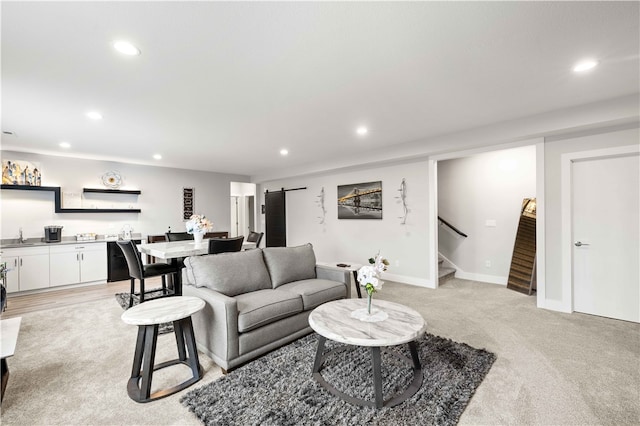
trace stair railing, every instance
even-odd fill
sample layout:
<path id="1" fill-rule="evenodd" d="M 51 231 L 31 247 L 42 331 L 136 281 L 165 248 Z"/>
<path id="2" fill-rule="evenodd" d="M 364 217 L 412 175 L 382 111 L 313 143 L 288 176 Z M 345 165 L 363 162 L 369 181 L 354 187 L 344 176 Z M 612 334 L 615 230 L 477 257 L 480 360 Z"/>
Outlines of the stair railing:
<path id="1" fill-rule="evenodd" d="M 464 233 L 454 226 L 450 224 L 450 223 L 438 216 L 438 219 L 440 222 L 448 227 L 459 235 L 467 239 L 468 235 Z"/>

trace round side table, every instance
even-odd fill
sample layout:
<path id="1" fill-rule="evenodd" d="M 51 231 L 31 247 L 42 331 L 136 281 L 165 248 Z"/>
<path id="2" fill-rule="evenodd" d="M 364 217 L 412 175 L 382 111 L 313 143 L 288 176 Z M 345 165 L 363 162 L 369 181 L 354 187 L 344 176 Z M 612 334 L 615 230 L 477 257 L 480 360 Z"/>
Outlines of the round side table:
<path id="1" fill-rule="evenodd" d="M 127 310 L 122 314 L 121 318 L 125 323 L 139 326 L 131 376 L 128 382 L 127 390 L 130 398 L 137 402 L 148 402 L 168 396 L 188 387 L 202 378 L 202 370 L 199 361 L 191 319 L 191 315 L 203 309 L 205 302 L 197 297 L 175 296 L 151 300 L 135 306 Z M 153 371 L 177 364 L 183 364 L 189 366 L 192 372 L 191 378 L 171 388 L 150 393 Z M 178 349 L 178 358 L 158 365 L 154 365 L 159 323 L 173 322 L 174 331 Z"/>

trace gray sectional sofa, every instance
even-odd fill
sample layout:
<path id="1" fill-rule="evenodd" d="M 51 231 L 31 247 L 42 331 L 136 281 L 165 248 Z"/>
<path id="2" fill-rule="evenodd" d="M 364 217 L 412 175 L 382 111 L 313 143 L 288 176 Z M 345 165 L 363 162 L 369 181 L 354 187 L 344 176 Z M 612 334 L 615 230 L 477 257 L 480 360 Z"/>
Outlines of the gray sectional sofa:
<path id="1" fill-rule="evenodd" d="M 183 295 L 199 297 L 205 301 L 205 308 L 193 316 L 193 324 L 198 348 L 212 358 L 219 366 L 228 371 L 271 350 L 290 342 L 311 332 L 307 318 L 314 308 L 325 302 L 350 297 L 350 273 L 317 265 L 311 243 L 297 247 L 278 247 L 185 258 L 183 276 Z"/>

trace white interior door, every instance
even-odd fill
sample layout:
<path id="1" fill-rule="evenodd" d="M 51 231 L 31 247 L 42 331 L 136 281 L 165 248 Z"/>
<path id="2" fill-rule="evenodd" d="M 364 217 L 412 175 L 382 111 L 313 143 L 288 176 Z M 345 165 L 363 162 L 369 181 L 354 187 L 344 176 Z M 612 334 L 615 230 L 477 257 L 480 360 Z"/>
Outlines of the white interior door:
<path id="1" fill-rule="evenodd" d="M 239 197 L 235 196 L 231 196 L 230 203 L 230 228 L 229 237 L 235 237 L 239 235 L 239 210 L 238 201 Z"/>
<path id="2" fill-rule="evenodd" d="M 640 156 L 636 153 L 625 156 L 587 159 L 573 162 L 572 169 L 573 291 L 574 311 L 636 322 L 640 322 L 640 248 L 640 211 L 639 207 L 640 191 Z"/>

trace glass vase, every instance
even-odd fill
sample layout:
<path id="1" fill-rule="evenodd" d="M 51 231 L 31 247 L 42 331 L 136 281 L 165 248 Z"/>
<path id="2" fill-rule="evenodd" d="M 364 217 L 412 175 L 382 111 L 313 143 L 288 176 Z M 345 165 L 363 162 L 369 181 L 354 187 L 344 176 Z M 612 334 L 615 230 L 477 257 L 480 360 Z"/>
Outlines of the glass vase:
<path id="1" fill-rule="evenodd" d="M 372 295 L 371 293 L 368 293 L 367 310 L 367 314 L 370 315 L 371 315 L 371 311 Z"/>

